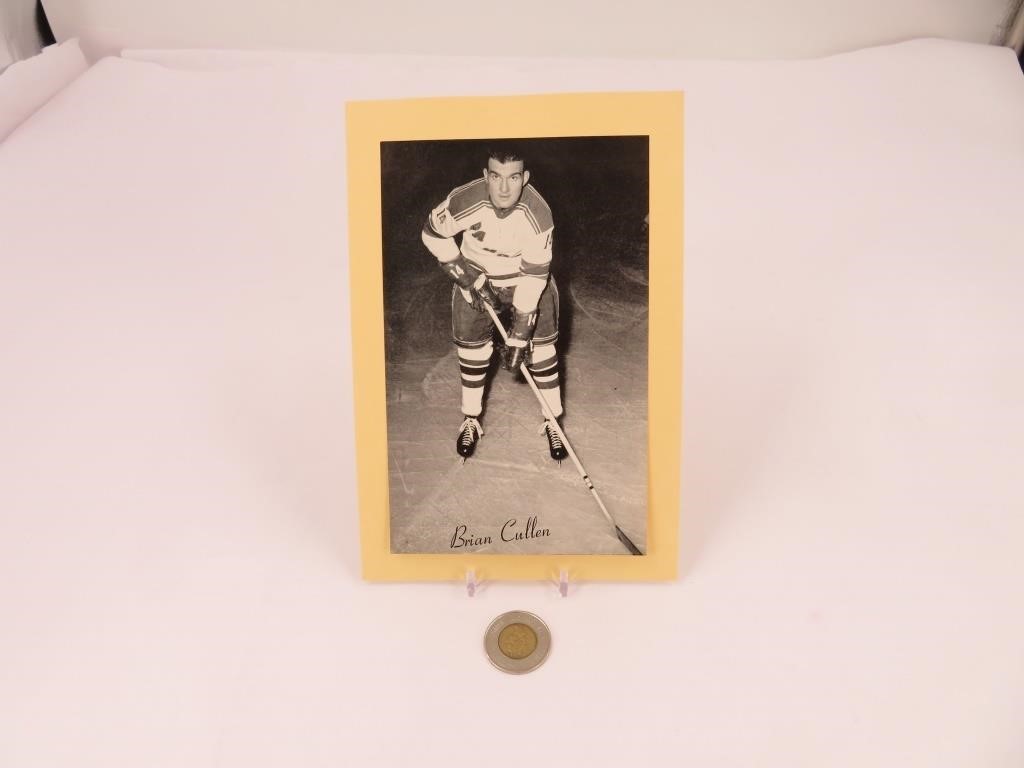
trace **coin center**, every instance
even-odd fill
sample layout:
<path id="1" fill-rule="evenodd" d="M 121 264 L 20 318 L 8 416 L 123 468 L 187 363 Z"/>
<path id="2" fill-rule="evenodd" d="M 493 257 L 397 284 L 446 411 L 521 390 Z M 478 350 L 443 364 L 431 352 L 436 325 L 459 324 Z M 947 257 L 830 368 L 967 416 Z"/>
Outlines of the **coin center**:
<path id="1" fill-rule="evenodd" d="M 531 627 L 521 623 L 515 623 L 503 628 L 498 637 L 498 647 L 502 654 L 511 659 L 518 660 L 526 658 L 536 650 L 538 643 L 537 635 Z"/>

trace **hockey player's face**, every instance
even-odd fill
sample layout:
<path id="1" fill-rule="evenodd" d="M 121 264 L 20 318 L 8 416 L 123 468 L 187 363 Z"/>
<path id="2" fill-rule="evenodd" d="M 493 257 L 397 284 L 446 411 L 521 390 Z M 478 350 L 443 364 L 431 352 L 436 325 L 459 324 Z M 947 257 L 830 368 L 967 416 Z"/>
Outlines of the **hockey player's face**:
<path id="1" fill-rule="evenodd" d="M 490 200 L 497 209 L 507 209 L 513 207 L 519 200 L 523 187 L 529 181 L 529 171 L 524 171 L 524 163 L 521 159 L 502 163 L 491 157 L 488 161 L 488 167 L 484 171 L 484 176 L 487 183 Z"/>

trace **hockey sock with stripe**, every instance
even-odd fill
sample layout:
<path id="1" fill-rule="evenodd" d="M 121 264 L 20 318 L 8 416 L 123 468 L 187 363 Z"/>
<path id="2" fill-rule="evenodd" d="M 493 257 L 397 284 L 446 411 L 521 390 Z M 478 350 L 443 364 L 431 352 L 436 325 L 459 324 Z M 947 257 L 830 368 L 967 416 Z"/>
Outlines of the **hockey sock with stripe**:
<path id="1" fill-rule="evenodd" d="M 560 417 L 563 413 L 561 397 L 557 355 L 553 344 L 534 345 L 528 368 L 549 408 L 556 417 Z"/>
<path id="2" fill-rule="evenodd" d="M 482 411 L 482 405 L 486 376 L 493 350 L 493 342 L 488 342 L 480 348 L 458 348 L 458 356 L 461 375 L 462 393 L 462 413 L 467 416 L 478 417 Z"/>

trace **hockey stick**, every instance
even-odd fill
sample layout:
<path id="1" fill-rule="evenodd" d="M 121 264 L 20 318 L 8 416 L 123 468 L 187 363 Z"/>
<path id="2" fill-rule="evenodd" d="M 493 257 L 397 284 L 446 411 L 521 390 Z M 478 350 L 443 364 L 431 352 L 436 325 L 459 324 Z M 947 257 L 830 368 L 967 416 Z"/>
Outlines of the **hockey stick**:
<path id="1" fill-rule="evenodd" d="M 593 496 L 605 518 L 612 526 L 618 539 L 632 555 L 639 555 L 643 554 L 615 522 L 608 511 L 571 445 L 568 439 L 528 370 L 525 361 L 519 366 L 521 371 L 541 406 L 543 414 L 564 444 L 568 454 L 581 477 Z M 508 341 L 508 334 L 493 308 L 485 302 L 481 302 L 487 311 L 506 345 Z"/>

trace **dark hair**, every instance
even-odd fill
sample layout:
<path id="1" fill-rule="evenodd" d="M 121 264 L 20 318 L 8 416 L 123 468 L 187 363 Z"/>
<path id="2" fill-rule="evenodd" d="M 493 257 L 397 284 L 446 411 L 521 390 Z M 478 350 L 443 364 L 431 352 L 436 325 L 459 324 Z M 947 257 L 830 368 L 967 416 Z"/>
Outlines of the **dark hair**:
<path id="1" fill-rule="evenodd" d="M 522 161 L 525 168 L 525 160 L 522 153 L 519 148 L 515 145 L 507 143 L 503 143 L 490 146 L 487 155 L 488 159 L 493 159 L 500 163 L 506 163 L 516 161 Z"/>

